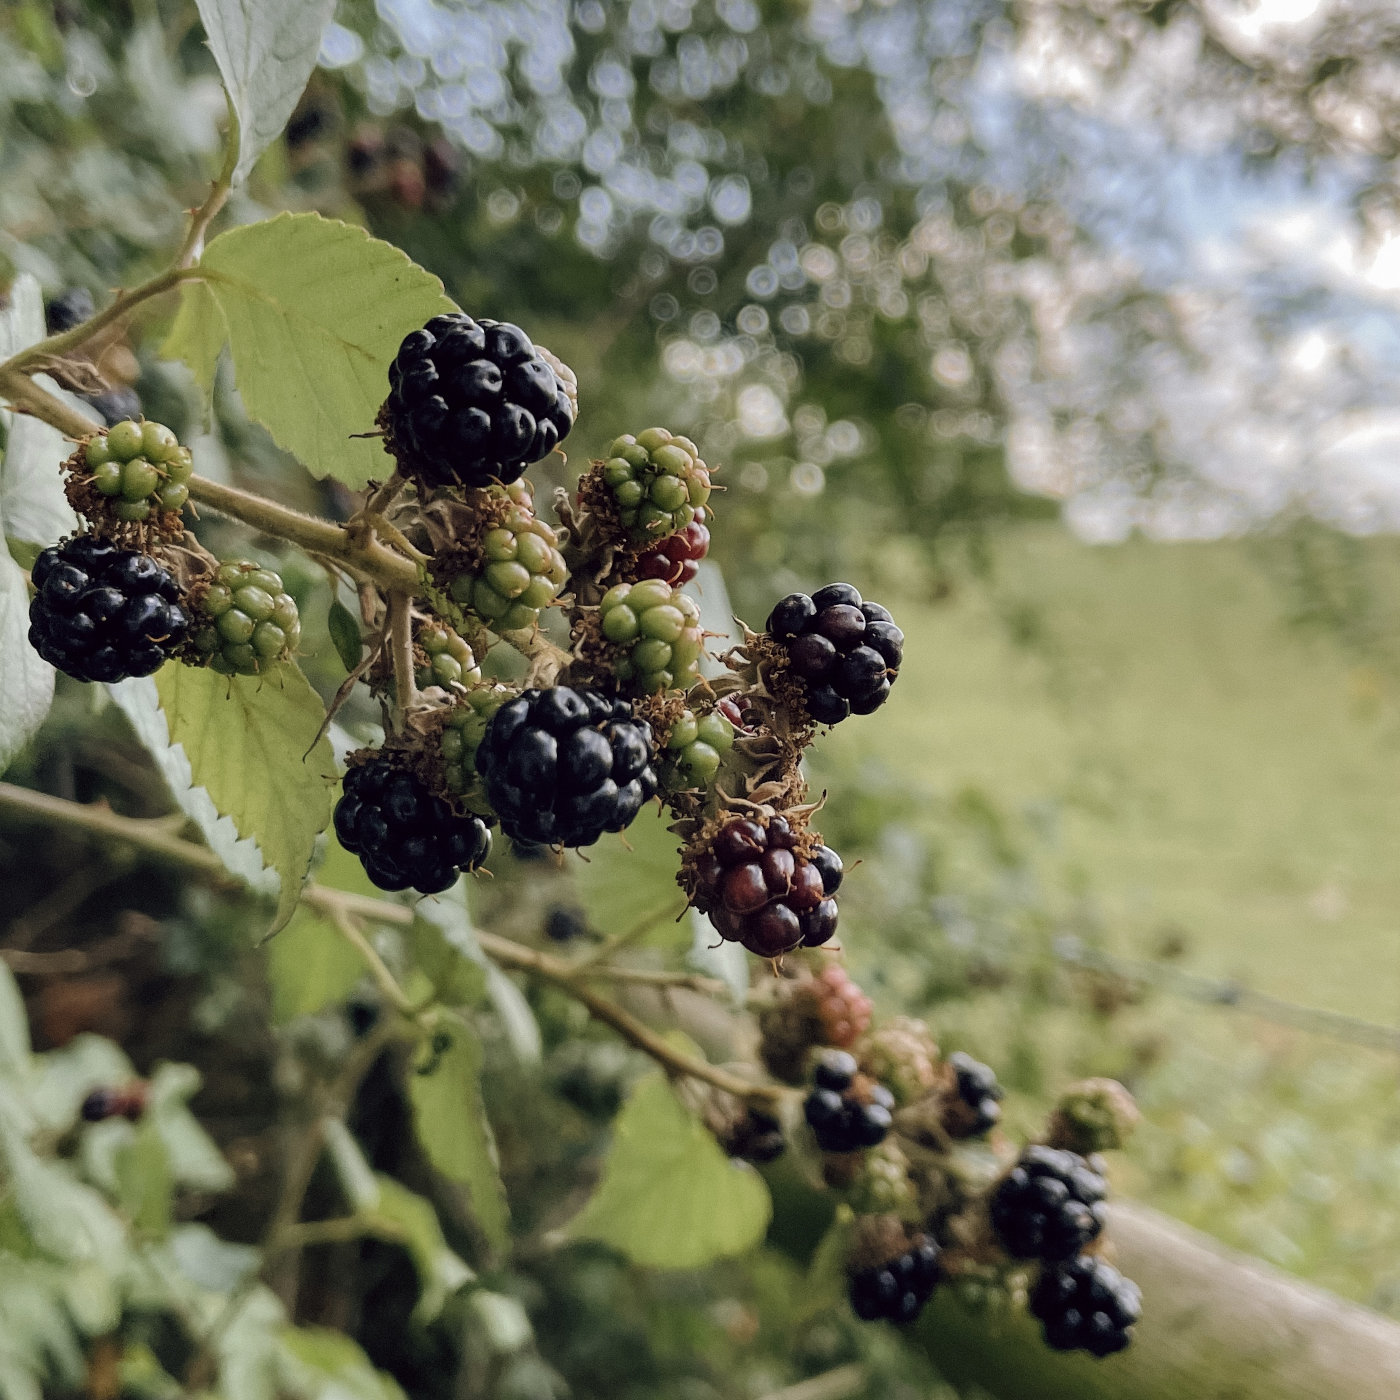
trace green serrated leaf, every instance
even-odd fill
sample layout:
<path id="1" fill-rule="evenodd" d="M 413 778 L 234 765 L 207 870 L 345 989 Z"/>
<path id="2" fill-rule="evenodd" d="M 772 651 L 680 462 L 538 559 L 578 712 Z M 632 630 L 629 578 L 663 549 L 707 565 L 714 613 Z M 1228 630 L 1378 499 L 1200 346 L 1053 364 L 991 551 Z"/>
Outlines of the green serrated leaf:
<path id="1" fill-rule="evenodd" d="M 239 124 L 239 151 L 232 182 L 236 185 L 244 182 L 262 153 L 277 138 L 291 115 L 315 65 L 324 29 L 334 9 L 334 0 L 224 0 L 196 0 L 212 51 Z"/>
<path id="2" fill-rule="evenodd" d="M 616 1121 L 613 1141 L 598 1190 L 568 1228 L 570 1236 L 607 1243 L 637 1264 L 659 1268 L 690 1268 L 750 1249 L 763 1238 L 771 1213 L 771 1199 L 763 1179 L 749 1165 L 729 1159 L 700 1121 L 685 1110 L 659 1072 L 639 1081 Z"/>
<path id="3" fill-rule="evenodd" d="M 328 630 L 339 657 L 348 672 L 353 670 L 360 662 L 363 652 L 363 640 L 360 622 L 339 599 L 333 599 L 328 616 Z"/>
<path id="4" fill-rule="evenodd" d="M 587 850 L 586 857 L 575 853 L 567 862 L 593 926 L 609 936 L 622 935 L 653 916 L 656 923 L 639 942 L 664 945 L 679 952 L 690 947 L 691 928 L 676 919 L 686 902 L 676 882 L 679 840 L 667 827 L 667 819 L 661 812 L 644 811 L 622 836 L 606 837 Z"/>
<path id="5" fill-rule="evenodd" d="M 474 1272 L 446 1244 L 436 1212 L 428 1200 L 410 1191 L 394 1178 L 382 1174 L 377 1177 L 380 1201 L 371 1213 L 375 1221 L 400 1238 L 412 1256 L 420 1278 L 420 1298 L 414 1312 L 415 1319 L 421 1322 L 431 1321 L 438 1316 L 450 1296 L 475 1278 Z"/>
<path id="6" fill-rule="evenodd" d="M 218 810 L 231 818 L 240 836 L 256 839 L 265 861 L 277 871 L 281 882 L 276 917 L 269 933 L 282 929 L 294 913 L 318 834 L 329 824 L 336 765 L 326 736 L 316 737 L 325 716 L 321 701 L 300 671 L 290 663 L 278 666 L 262 677 L 228 676 L 171 662 L 156 673 L 155 681 L 172 743 L 180 745 L 188 758 L 194 782 L 206 789 Z"/>
<path id="7" fill-rule="evenodd" d="M 480 1094 L 481 1047 L 474 1034 L 464 1024 L 452 1022 L 453 1043 L 429 1074 L 410 1073 L 409 1088 L 418 1138 L 432 1164 L 440 1173 L 466 1187 L 475 1217 L 494 1248 L 504 1249 L 508 1238 L 508 1207 L 494 1157 L 492 1136 Z"/>
<path id="8" fill-rule="evenodd" d="M 141 1123 L 129 1141 L 118 1150 L 115 1161 L 119 1203 L 125 1215 L 142 1234 L 153 1239 L 165 1239 L 170 1229 L 174 1184 L 168 1155 L 153 1123 L 147 1120 Z"/>
<path id="9" fill-rule="evenodd" d="M 388 474 L 390 464 L 379 439 L 357 440 L 352 436 L 370 431 L 387 390 L 387 369 L 403 336 L 438 313 L 453 310 L 439 279 L 416 265 L 400 250 L 357 227 L 311 214 L 283 214 L 272 220 L 231 229 L 210 243 L 199 266 L 226 320 L 236 379 L 248 412 L 318 477 L 330 476 L 355 489 Z"/>
<path id="10" fill-rule="evenodd" d="M 205 282 L 192 280 L 181 283 L 179 307 L 162 346 L 162 353 L 166 358 L 181 360 L 187 365 L 207 394 L 213 389 L 219 353 L 228 339 L 227 327 L 219 303 Z"/>

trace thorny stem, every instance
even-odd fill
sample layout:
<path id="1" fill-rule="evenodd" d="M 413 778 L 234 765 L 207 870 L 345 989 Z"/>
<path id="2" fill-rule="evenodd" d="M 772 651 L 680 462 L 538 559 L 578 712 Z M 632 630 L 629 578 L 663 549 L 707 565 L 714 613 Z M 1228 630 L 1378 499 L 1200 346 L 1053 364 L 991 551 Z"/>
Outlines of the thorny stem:
<path id="1" fill-rule="evenodd" d="M 228 103 L 229 130 L 224 163 L 203 205 L 193 213 L 189 230 L 177 256 L 175 266 L 179 269 L 189 268 L 202 257 L 205 236 L 214 219 L 224 206 L 230 192 L 240 153 L 241 133 L 236 110 L 231 99 Z"/>
<path id="2" fill-rule="evenodd" d="M 586 979 L 614 975 L 614 968 L 575 969 L 568 962 L 481 929 L 476 935 L 483 951 L 502 967 L 517 969 L 552 984 L 579 1002 L 596 1018 L 674 1074 L 698 1079 L 750 1102 L 774 1103 L 790 1092 L 777 1085 L 757 1084 L 681 1051 L 623 1007 L 581 984 Z M 0 782 L 0 809 L 24 812 L 102 835 L 119 838 L 232 884 L 216 855 L 203 846 L 174 836 L 161 824 L 123 817 L 102 805 L 81 804 Z M 404 927 L 412 923 L 415 913 L 409 907 L 309 883 L 302 892 L 302 901 L 334 921 L 337 912 Z M 625 975 L 618 980 L 635 980 Z"/>
<path id="3" fill-rule="evenodd" d="M 403 733 L 406 714 L 412 706 L 417 694 L 413 649 L 411 595 L 396 591 L 389 595 L 388 604 L 391 656 L 395 681 L 392 720 L 395 733 Z"/>
<path id="4" fill-rule="evenodd" d="M 411 1019 L 417 1015 L 418 1010 L 357 923 L 354 916 L 344 907 L 338 904 L 328 904 L 324 910 L 337 931 L 361 957 L 384 996 L 400 1013 Z"/>

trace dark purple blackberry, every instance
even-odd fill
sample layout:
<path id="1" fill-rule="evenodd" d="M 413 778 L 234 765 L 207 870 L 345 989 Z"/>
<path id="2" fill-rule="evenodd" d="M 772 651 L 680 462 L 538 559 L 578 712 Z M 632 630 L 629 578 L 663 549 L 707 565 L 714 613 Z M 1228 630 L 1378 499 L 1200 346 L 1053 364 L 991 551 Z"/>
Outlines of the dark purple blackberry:
<path id="1" fill-rule="evenodd" d="M 818 1058 L 814 1071 L 814 1087 L 804 1102 L 804 1114 L 821 1150 L 834 1153 L 847 1153 L 879 1145 L 892 1127 L 893 1095 L 881 1085 L 875 1084 L 862 1092 L 856 1087 L 857 1061 L 848 1052 L 826 1051 Z"/>
<path id="2" fill-rule="evenodd" d="M 95 313 L 95 303 L 92 293 L 87 287 L 71 287 L 47 301 L 45 305 L 46 331 L 51 335 L 63 333 L 92 318 Z"/>
<path id="3" fill-rule="evenodd" d="M 496 482 L 508 484 L 518 479 L 528 465 L 545 457 L 572 429 L 573 409 L 562 380 L 519 327 L 456 312 L 438 316 L 405 337 L 389 370 L 390 393 L 382 415 L 390 446 L 403 472 L 433 486 L 483 487 Z"/>
<path id="4" fill-rule="evenodd" d="M 1083 1157 L 1069 1151 L 1031 1144 L 993 1192 L 990 1201 L 990 1217 L 993 1228 L 1008 1253 L 1017 1258 L 1059 1260 L 1074 1257 L 1100 1234 L 1105 1222 L 1106 1181 Z"/>
<path id="5" fill-rule="evenodd" d="M 445 800 L 431 793 L 419 779 L 390 754 L 380 753 L 351 768 L 343 780 L 343 794 L 334 812 L 334 827 L 342 846 L 359 857 L 372 883 L 390 892 L 412 888 L 425 895 L 443 892 L 455 882 L 460 871 L 478 868 L 490 851 L 491 835 L 485 824 L 476 815 L 459 816 Z"/>
<path id="6" fill-rule="evenodd" d="M 729 1156 L 761 1165 L 773 1161 L 785 1151 L 786 1142 L 780 1121 L 773 1115 L 761 1109 L 750 1107 L 739 1121 L 733 1126 L 722 1144 Z"/>
<path id="7" fill-rule="evenodd" d="M 597 841 L 605 832 L 622 832 L 656 793 L 655 749 L 650 724 L 633 716 L 630 705 L 583 686 L 528 690 L 505 704 L 491 717 L 476 755 L 477 772 L 484 781 L 487 799 L 511 840 L 584 847 Z"/>
<path id="8" fill-rule="evenodd" d="M 190 622 L 180 602 L 180 587 L 170 573 L 154 559 L 91 536 L 81 536 L 62 545 L 43 550 L 36 560 L 30 576 L 37 592 L 30 606 L 29 642 L 45 660 L 77 680 L 108 682 L 152 674 L 183 641 Z"/>
<path id="9" fill-rule="evenodd" d="M 979 1136 L 986 1133 L 1000 1121 L 1001 1109 L 999 1101 L 1004 1095 L 993 1069 L 960 1051 L 949 1056 L 949 1063 L 956 1075 L 956 1087 L 960 1105 L 966 1112 L 955 1114 L 956 1136 L 965 1137 Z"/>
<path id="10" fill-rule="evenodd" d="M 767 622 L 767 633 L 787 650 L 792 672 L 804 683 L 807 710 L 818 723 L 835 724 L 852 714 L 870 714 L 885 702 L 902 662 L 903 634 L 884 607 L 863 601 L 858 591 L 849 584 L 839 583 L 826 586 L 810 597 L 799 593 L 788 595 L 775 606 Z"/>
<path id="11" fill-rule="evenodd" d="M 849 1298 L 856 1315 L 867 1322 L 882 1319 L 902 1324 L 914 1321 L 933 1292 L 940 1277 L 940 1250 L 934 1241 L 926 1235 L 917 1235 L 905 1253 L 877 1267 L 853 1272 L 849 1278 Z"/>
<path id="12" fill-rule="evenodd" d="M 1141 1316 L 1141 1294 L 1138 1286 L 1112 1266 L 1092 1256 L 1082 1256 L 1044 1268 L 1029 1298 L 1030 1312 L 1042 1322 L 1045 1342 L 1052 1348 L 1060 1351 L 1083 1350 L 1101 1358 L 1126 1348 L 1132 1339 L 1132 1329 Z"/>

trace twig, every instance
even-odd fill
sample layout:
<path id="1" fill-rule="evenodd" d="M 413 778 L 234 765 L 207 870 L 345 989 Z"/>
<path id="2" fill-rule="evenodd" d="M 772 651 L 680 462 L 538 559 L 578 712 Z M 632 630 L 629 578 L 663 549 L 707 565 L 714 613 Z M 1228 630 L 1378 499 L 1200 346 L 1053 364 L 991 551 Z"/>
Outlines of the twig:
<path id="1" fill-rule="evenodd" d="M 651 912 L 623 933 L 605 939 L 595 948 L 572 963 L 571 967 L 576 972 L 581 972 L 603 961 L 618 951 L 629 946 L 662 921 L 672 917 L 673 903 L 664 908 Z"/>
<path id="2" fill-rule="evenodd" d="M 192 216 L 190 228 L 177 256 L 175 266 L 179 269 L 189 268 L 202 257 L 205 236 L 214 219 L 224 206 L 230 192 L 240 153 L 241 133 L 238 115 L 230 98 L 227 103 L 229 120 L 229 130 L 223 166 L 204 203 Z"/>
<path id="3" fill-rule="evenodd" d="M 411 594 L 394 591 L 388 597 L 391 656 L 395 682 L 392 718 L 394 733 L 403 733 L 406 714 L 412 706 L 417 694 L 413 648 Z"/>
<path id="4" fill-rule="evenodd" d="M 324 911 L 337 931 L 359 954 L 367 966 L 374 980 L 388 1001 L 400 1012 L 411 1019 L 415 1017 L 418 1010 L 344 905 L 334 903 L 327 906 Z"/>
<path id="5" fill-rule="evenodd" d="M 597 978 L 619 983 L 649 986 L 670 990 L 688 990 L 707 995 L 726 995 L 729 989 L 722 981 L 696 974 L 634 968 L 603 964 L 587 966 L 574 974 L 591 979 Z"/>

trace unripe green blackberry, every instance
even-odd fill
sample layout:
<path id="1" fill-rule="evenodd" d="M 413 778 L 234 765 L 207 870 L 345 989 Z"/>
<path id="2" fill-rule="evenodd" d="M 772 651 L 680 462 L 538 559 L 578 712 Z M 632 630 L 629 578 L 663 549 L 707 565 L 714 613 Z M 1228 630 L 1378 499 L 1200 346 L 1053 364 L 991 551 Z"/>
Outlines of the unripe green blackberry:
<path id="1" fill-rule="evenodd" d="M 480 680 L 481 674 L 471 647 L 458 633 L 442 624 L 430 622 L 420 626 L 415 639 L 417 646 L 427 657 L 427 664 L 417 667 L 415 679 L 420 690 L 435 686 L 447 688 L 453 685 L 472 686 Z"/>
<path id="2" fill-rule="evenodd" d="M 296 602 L 285 590 L 279 573 L 246 559 L 222 563 L 212 583 L 194 599 L 195 625 L 190 638 L 196 660 L 223 674 L 257 674 L 292 656 L 300 641 L 300 623 Z"/>
<path id="3" fill-rule="evenodd" d="M 671 689 L 688 689 L 699 677 L 699 661 L 703 651 L 703 636 L 698 605 L 690 597 L 661 580 L 647 580 L 634 584 L 620 583 L 609 590 L 600 601 L 600 626 L 602 635 L 616 650 L 612 673 L 628 692 L 644 695 Z"/>
<path id="4" fill-rule="evenodd" d="M 167 426 L 151 421 L 126 420 L 90 437 L 82 449 L 82 463 L 87 467 L 95 493 L 112 501 L 112 513 L 122 522 L 136 524 L 146 521 L 153 511 L 180 511 L 189 498 L 188 482 L 193 472 L 192 456 Z"/>
<path id="5" fill-rule="evenodd" d="M 470 690 L 461 702 L 453 707 L 439 737 L 444 786 L 459 799 L 463 806 L 480 815 L 492 815 L 475 767 L 476 753 L 490 719 L 503 704 L 517 693 L 503 686 L 479 685 Z"/>
<path id="6" fill-rule="evenodd" d="M 897 1017 L 868 1036 L 860 1050 L 860 1064 L 865 1072 L 889 1087 L 900 1106 L 916 1101 L 937 1087 L 939 1050 L 925 1022 L 910 1017 Z"/>
<path id="7" fill-rule="evenodd" d="M 847 1189 L 846 1199 L 856 1214 L 892 1214 L 908 1216 L 917 1208 L 917 1194 L 909 1173 L 909 1159 L 895 1143 L 887 1139 L 864 1154 L 855 1177 Z"/>
<path id="8" fill-rule="evenodd" d="M 709 472 L 692 441 L 661 428 L 650 428 L 637 435 L 622 435 L 611 444 L 607 459 L 600 465 L 601 480 L 611 497 L 621 523 L 638 542 L 660 539 L 685 529 L 694 519 L 703 518 L 711 487 Z"/>
<path id="9" fill-rule="evenodd" d="M 733 724 L 718 709 L 699 716 L 687 707 L 671 726 L 663 752 L 660 778 L 663 790 L 674 792 L 707 787 L 717 775 L 723 754 L 733 747 L 735 732 Z"/>
<path id="10" fill-rule="evenodd" d="M 534 515 L 528 483 L 517 481 L 508 486 L 491 488 L 489 493 L 507 503 L 499 523 L 484 533 L 481 540 L 481 562 L 478 571 L 453 578 L 446 588 L 449 598 L 474 614 L 496 633 L 532 628 L 542 610 L 555 599 L 568 577 L 555 530 Z"/>

